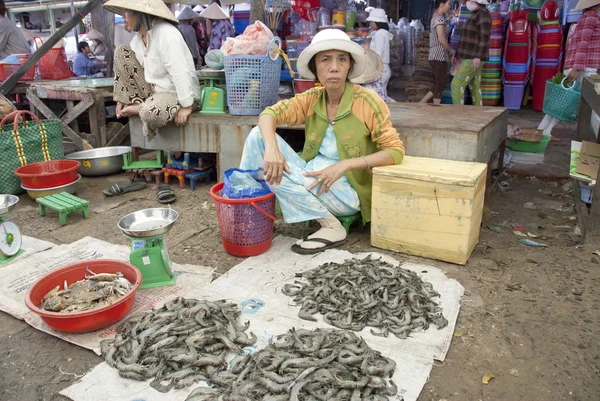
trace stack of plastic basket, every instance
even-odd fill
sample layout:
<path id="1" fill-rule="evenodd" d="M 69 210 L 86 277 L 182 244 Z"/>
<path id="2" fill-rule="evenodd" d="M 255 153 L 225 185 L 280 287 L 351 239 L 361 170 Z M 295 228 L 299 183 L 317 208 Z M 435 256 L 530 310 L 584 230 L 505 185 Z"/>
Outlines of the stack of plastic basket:
<path id="1" fill-rule="evenodd" d="M 526 85 L 530 77 L 531 57 L 531 44 L 530 35 L 531 27 L 527 20 L 528 10 L 516 10 L 509 13 L 509 20 L 502 67 L 502 79 L 504 86 L 504 106 L 512 110 L 516 110 L 520 109 Z"/>
<path id="2" fill-rule="evenodd" d="M 545 2 L 538 14 L 538 20 L 533 37 L 533 50 L 532 86 L 533 110 L 542 112 L 546 87 L 546 81 L 550 79 L 559 72 L 562 71 L 563 51 L 563 31 L 559 21 L 560 17 L 560 6 L 555 2 Z"/>
<path id="3" fill-rule="evenodd" d="M 280 82 L 282 60 L 279 56 L 278 50 L 281 45 L 281 40 L 276 36 L 271 42 L 265 56 L 233 55 L 224 57 L 224 67 L 226 78 L 227 99 L 230 115 L 258 115 L 267 107 L 276 103 L 278 98 L 278 90 Z"/>
<path id="4" fill-rule="evenodd" d="M 482 68 L 482 75 L 481 88 L 484 106 L 496 106 L 500 99 L 502 93 L 501 72 L 501 63 L 503 38 L 502 31 L 502 17 L 499 11 L 491 11 L 492 25 L 491 34 L 489 42 L 489 58 Z"/>

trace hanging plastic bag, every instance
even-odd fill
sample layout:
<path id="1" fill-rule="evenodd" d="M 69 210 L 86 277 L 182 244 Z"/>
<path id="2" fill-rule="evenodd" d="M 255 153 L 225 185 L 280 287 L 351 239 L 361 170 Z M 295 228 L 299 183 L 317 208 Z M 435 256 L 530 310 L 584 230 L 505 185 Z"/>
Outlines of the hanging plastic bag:
<path id="1" fill-rule="evenodd" d="M 224 67 L 224 53 L 220 50 L 209 50 L 205 56 L 205 62 L 208 67 L 217 70 L 222 70 Z"/>
<path id="2" fill-rule="evenodd" d="M 264 180 L 259 178 L 263 169 L 251 170 L 244 170 L 236 168 L 232 168 L 225 171 L 224 176 L 224 186 L 222 192 L 222 197 L 234 199 L 247 198 L 254 198 L 267 195 L 272 192 Z"/>

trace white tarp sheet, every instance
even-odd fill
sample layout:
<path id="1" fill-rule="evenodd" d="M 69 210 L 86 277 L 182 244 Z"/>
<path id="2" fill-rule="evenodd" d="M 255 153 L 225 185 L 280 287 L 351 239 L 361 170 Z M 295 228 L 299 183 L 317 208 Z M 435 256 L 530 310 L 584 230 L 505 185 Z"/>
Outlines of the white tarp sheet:
<path id="1" fill-rule="evenodd" d="M 309 329 L 322 328 L 331 328 L 319 318 L 319 322 L 309 322 L 297 318 L 298 307 L 291 305 L 291 300 L 280 292 L 284 283 L 293 282 L 295 273 L 309 270 L 327 262 L 341 262 L 352 257 L 363 257 L 368 254 L 354 254 L 339 250 L 330 250 L 312 257 L 297 255 L 289 250 L 295 239 L 285 237 L 276 237 L 271 249 L 265 254 L 247 259 L 213 282 L 205 286 L 198 286 L 193 292 L 187 293 L 186 297 L 217 299 L 225 298 L 240 303 L 242 310 L 242 319 L 251 321 L 249 330 L 255 333 L 260 339 L 254 349 L 258 349 L 266 345 L 271 337 L 288 331 L 292 327 Z M 393 336 L 382 338 L 371 335 L 368 328 L 359 333 L 370 346 L 396 361 L 397 367 L 393 378 L 399 389 L 397 400 L 416 401 L 430 373 L 434 359 L 443 360 L 449 347 L 460 307 L 459 302 L 464 290 L 457 281 L 447 278 L 442 271 L 431 266 L 411 264 L 403 264 L 404 268 L 415 271 L 425 280 L 431 283 L 441 296 L 439 301 L 449 322 L 446 328 L 438 330 L 433 326 L 425 332 L 413 334 L 409 339 L 400 340 Z M 116 370 L 111 368 L 105 363 L 101 363 L 78 382 L 60 393 L 76 401 L 103 401 L 107 399 L 114 401 L 179 401 L 184 400 L 195 386 L 163 394 L 149 387 L 148 382 L 137 382 L 120 378 Z M 372 252 L 373 257 L 382 257 L 386 261 L 397 264 L 393 258 Z"/>

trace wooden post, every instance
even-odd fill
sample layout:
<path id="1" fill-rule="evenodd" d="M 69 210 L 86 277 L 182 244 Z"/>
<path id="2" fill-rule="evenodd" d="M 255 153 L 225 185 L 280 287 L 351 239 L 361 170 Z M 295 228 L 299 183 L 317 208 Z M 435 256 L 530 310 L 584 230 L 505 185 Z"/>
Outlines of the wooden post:
<path id="1" fill-rule="evenodd" d="M 89 13 L 98 6 L 102 4 L 102 0 L 90 0 L 87 4 L 76 13 L 73 17 L 57 30 L 55 34 L 51 35 L 37 51 L 33 53 L 29 59 L 24 63 L 0 85 L 0 94 L 7 95 L 22 76 L 31 68 L 60 40 L 84 18 Z"/>
<path id="2" fill-rule="evenodd" d="M 104 43 L 107 49 L 105 60 L 107 64 L 107 76 L 113 76 L 114 39 L 115 29 L 115 14 L 108 11 L 102 7 L 98 7 L 91 11 L 91 26 L 104 35 Z"/>
<path id="3" fill-rule="evenodd" d="M 265 18 L 264 12 L 264 8 L 265 4 L 264 0 L 252 0 L 251 3 L 250 20 L 249 18 L 250 24 L 251 24 L 255 22 L 255 21 L 259 21 L 263 22 Z"/>

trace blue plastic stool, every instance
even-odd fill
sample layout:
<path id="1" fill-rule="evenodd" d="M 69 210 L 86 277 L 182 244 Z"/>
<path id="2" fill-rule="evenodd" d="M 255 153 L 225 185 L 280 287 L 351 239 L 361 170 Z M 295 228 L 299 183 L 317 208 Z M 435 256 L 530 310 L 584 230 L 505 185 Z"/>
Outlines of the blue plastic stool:
<path id="1" fill-rule="evenodd" d="M 205 184 L 209 184 L 211 181 L 211 174 L 213 170 L 212 168 L 204 171 L 194 171 L 190 173 L 187 173 L 183 176 L 190 179 L 190 187 L 192 191 L 194 191 L 196 186 L 196 182 L 199 180 L 203 179 Z"/>

